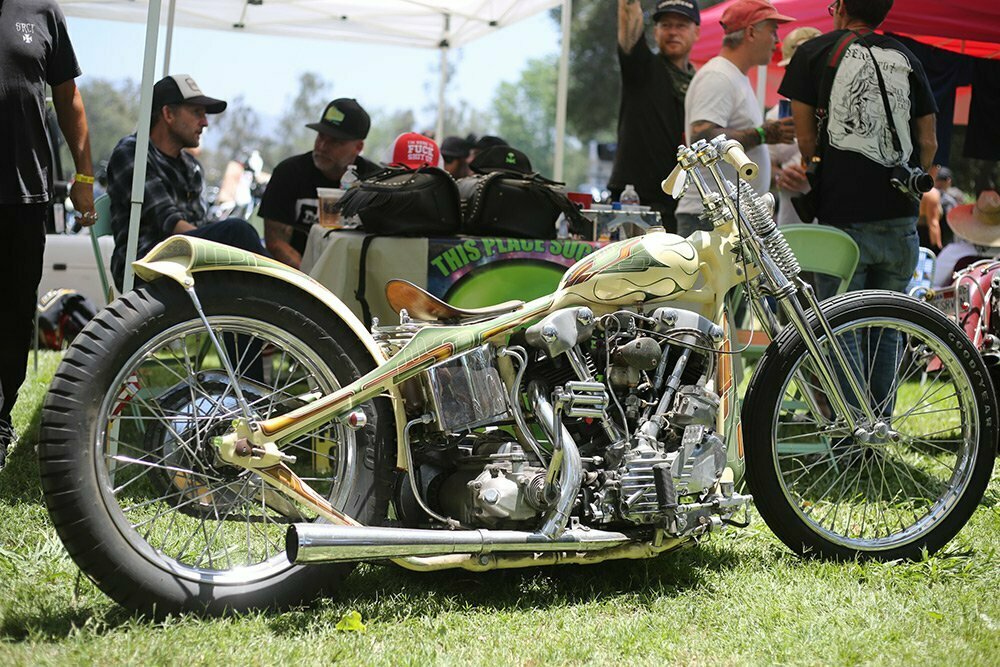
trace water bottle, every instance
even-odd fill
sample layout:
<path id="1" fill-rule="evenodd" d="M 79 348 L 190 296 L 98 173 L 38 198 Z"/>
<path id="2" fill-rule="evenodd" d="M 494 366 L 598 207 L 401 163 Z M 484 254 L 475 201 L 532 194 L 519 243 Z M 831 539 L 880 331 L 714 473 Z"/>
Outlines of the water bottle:
<path id="1" fill-rule="evenodd" d="M 357 166 L 352 164 L 347 166 L 347 168 L 340 180 L 340 188 L 346 191 L 358 184 Z"/>
<path id="2" fill-rule="evenodd" d="M 621 194 L 619 200 L 622 206 L 622 209 L 626 211 L 637 211 L 640 204 L 640 199 L 633 185 L 631 184 L 627 184 Z"/>

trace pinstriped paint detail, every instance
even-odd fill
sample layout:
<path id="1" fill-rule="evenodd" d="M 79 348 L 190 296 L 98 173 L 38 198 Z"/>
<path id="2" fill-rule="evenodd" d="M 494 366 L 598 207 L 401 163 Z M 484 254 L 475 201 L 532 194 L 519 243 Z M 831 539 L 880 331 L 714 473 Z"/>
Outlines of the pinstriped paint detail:
<path id="1" fill-rule="evenodd" d="M 406 362 L 401 365 L 391 369 L 379 376 L 367 382 L 362 386 L 362 390 L 366 390 L 373 387 L 381 384 L 386 380 L 395 376 L 400 376 L 425 364 L 430 365 L 444 360 L 452 356 L 455 350 L 455 344 L 447 342 L 433 348 L 417 357 Z"/>
<path id="2" fill-rule="evenodd" d="M 304 406 L 286 415 L 274 417 L 260 423 L 261 432 L 265 435 L 269 436 L 279 432 L 293 425 L 298 421 L 312 417 L 322 412 L 343 407 L 342 404 L 348 402 L 357 393 L 350 386 L 341 389 L 330 395 L 327 400 L 321 400 L 312 405 Z"/>
<path id="3" fill-rule="evenodd" d="M 584 259 L 564 277 L 562 287 L 571 287 L 584 282 L 595 275 L 628 258 L 637 250 L 641 243 L 643 237 L 638 237 L 624 242 L 617 249 L 617 255 L 613 255 L 599 251 Z"/>
<path id="4" fill-rule="evenodd" d="M 498 323 L 490 328 L 485 330 L 480 334 L 479 341 L 484 342 L 496 335 L 506 332 L 520 325 L 534 317 L 543 313 L 551 307 L 552 300 L 551 297 L 537 307 L 530 310 L 523 310 L 518 313 L 518 318 Z"/>

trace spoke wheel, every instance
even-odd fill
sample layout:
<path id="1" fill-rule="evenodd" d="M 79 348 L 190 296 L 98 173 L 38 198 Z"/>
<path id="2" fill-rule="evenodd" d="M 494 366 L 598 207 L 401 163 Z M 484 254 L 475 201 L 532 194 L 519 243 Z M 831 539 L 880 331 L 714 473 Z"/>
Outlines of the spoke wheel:
<path id="1" fill-rule="evenodd" d="M 996 401 L 986 368 L 968 339 L 940 314 L 899 294 L 871 293 L 848 295 L 824 304 L 825 312 L 870 412 L 851 394 L 845 369 L 838 371 L 837 381 L 857 428 L 851 429 L 844 415 L 838 415 L 801 338 L 792 330 L 784 332 L 767 352 L 753 378 L 743 413 L 748 435 L 747 476 L 761 515 L 778 536 L 798 553 L 839 558 L 919 558 L 923 549 L 933 552 L 950 540 L 964 525 L 981 498 L 990 475 L 996 440 Z M 822 353 L 833 363 L 830 342 L 821 337 Z"/>
<path id="2" fill-rule="evenodd" d="M 276 491 L 251 472 L 220 460 L 211 439 L 228 431 L 233 419 L 248 413 L 259 419 L 286 413 L 349 382 L 374 365 L 351 331 L 319 304 L 297 290 L 257 276 L 200 275 L 196 286 L 210 325 L 236 372 L 234 385 L 187 295 L 169 280 L 161 280 L 130 293 L 102 312 L 61 364 L 45 409 L 40 457 L 47 502 L 58 532 L 77 562 L 107 593 L 127 606 L 158 614 L 199 609 L 215 613 L 261 607 L 281 607 L 306 601 L 345 576 L 348 566 L 301 567 L 290 565 L 284 552 L 284 537 L 290 523 L 316 520 L 314 515 Z M 297 460 L 289 467 L 333 505 L 366 524 L 385 517 L 387 458 L 377 454 L 375 430 L 381 408 L 369 403 L 363 407 L 374 422 L 359 432 L 326 423 L 278 446 Z"/>

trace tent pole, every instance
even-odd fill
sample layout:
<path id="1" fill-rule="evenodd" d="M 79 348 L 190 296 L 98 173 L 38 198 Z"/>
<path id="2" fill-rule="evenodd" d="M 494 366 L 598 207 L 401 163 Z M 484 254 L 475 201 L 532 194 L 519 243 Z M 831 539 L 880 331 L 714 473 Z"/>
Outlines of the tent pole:
<path id="1" fill-rule="evenodd" d="M 757 67 L 757 78 L 756 95 L 763 114 L 766 110 L 766 99 L 768 72 L 768 65 L 762 65 Z"/>
<path id="2" fill-rule="evenodd" d="M 446 107 L 445 104 L 445 94 L 449 76 L 447 59 L 450 37 L 450 14 L 444 14 L 444 30 L 443 37 L 439 45 L 441 53 L 439 79 L 438 102 L 437 118 L 435 130 L 435 141 L 440 145 L 444 138 L 444 128 Z"/>
<path id="3" fill-rule="evenodd" d="M 173 35 L 175 20 L 176 0 L 169 0 L 166 32 L 165 41 L 165 49 L 163 67 L 161 78 L 166 77 L 169 73 L 171 58 Z"/>
<path id="4" fill-rule="evenodd" d="M 132 265 L 136 258 L 139 226 L 143 201 L 148 152 L 153 82 L 156 60 L 161 0 L 149 0 L 147 16 L 145 48 L 140 93 L 140 103 L 136 139 L 136 148 L 134 166 L 124 280 L 124 292 L 132 289 L 134 281 Z"/>
<path id="5" fill-rule="evenodd" d="M 561 49 L 558 74 L 555 131 L 555 149 L 553 171 L 553 178 L 558 181 L 563 181 L 567 106 L 568 92 L 568 66 L 570 39 L 570 29 L 572 9 L 572 0 L 563 0 L 561 11 Z"/>

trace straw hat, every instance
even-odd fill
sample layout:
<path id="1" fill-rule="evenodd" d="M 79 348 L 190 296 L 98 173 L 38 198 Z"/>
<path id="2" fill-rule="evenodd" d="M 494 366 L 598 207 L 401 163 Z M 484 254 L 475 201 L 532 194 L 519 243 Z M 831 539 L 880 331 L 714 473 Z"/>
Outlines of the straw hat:
<path id="1" fill-rule="evenodd" d="M 992 247 L 1000 247 L 1000 195 L 994 190 L 984 190 L 979 196 L 975 204 L 968 204 L 955 207 L 948 214 L 947 222 L 955 234 L 972 243 L 978 245 Z"/>
<path id="2" fill-rule="evenodd" d="M 796 28 L 788 33 L 781 45 L 782 59 L 777 65 L 781 67 L 786 67 L 792 58 L 796 49 L 803 43 L 822 34 L 820 30 L 813 27 L 805 26 Z"/>

